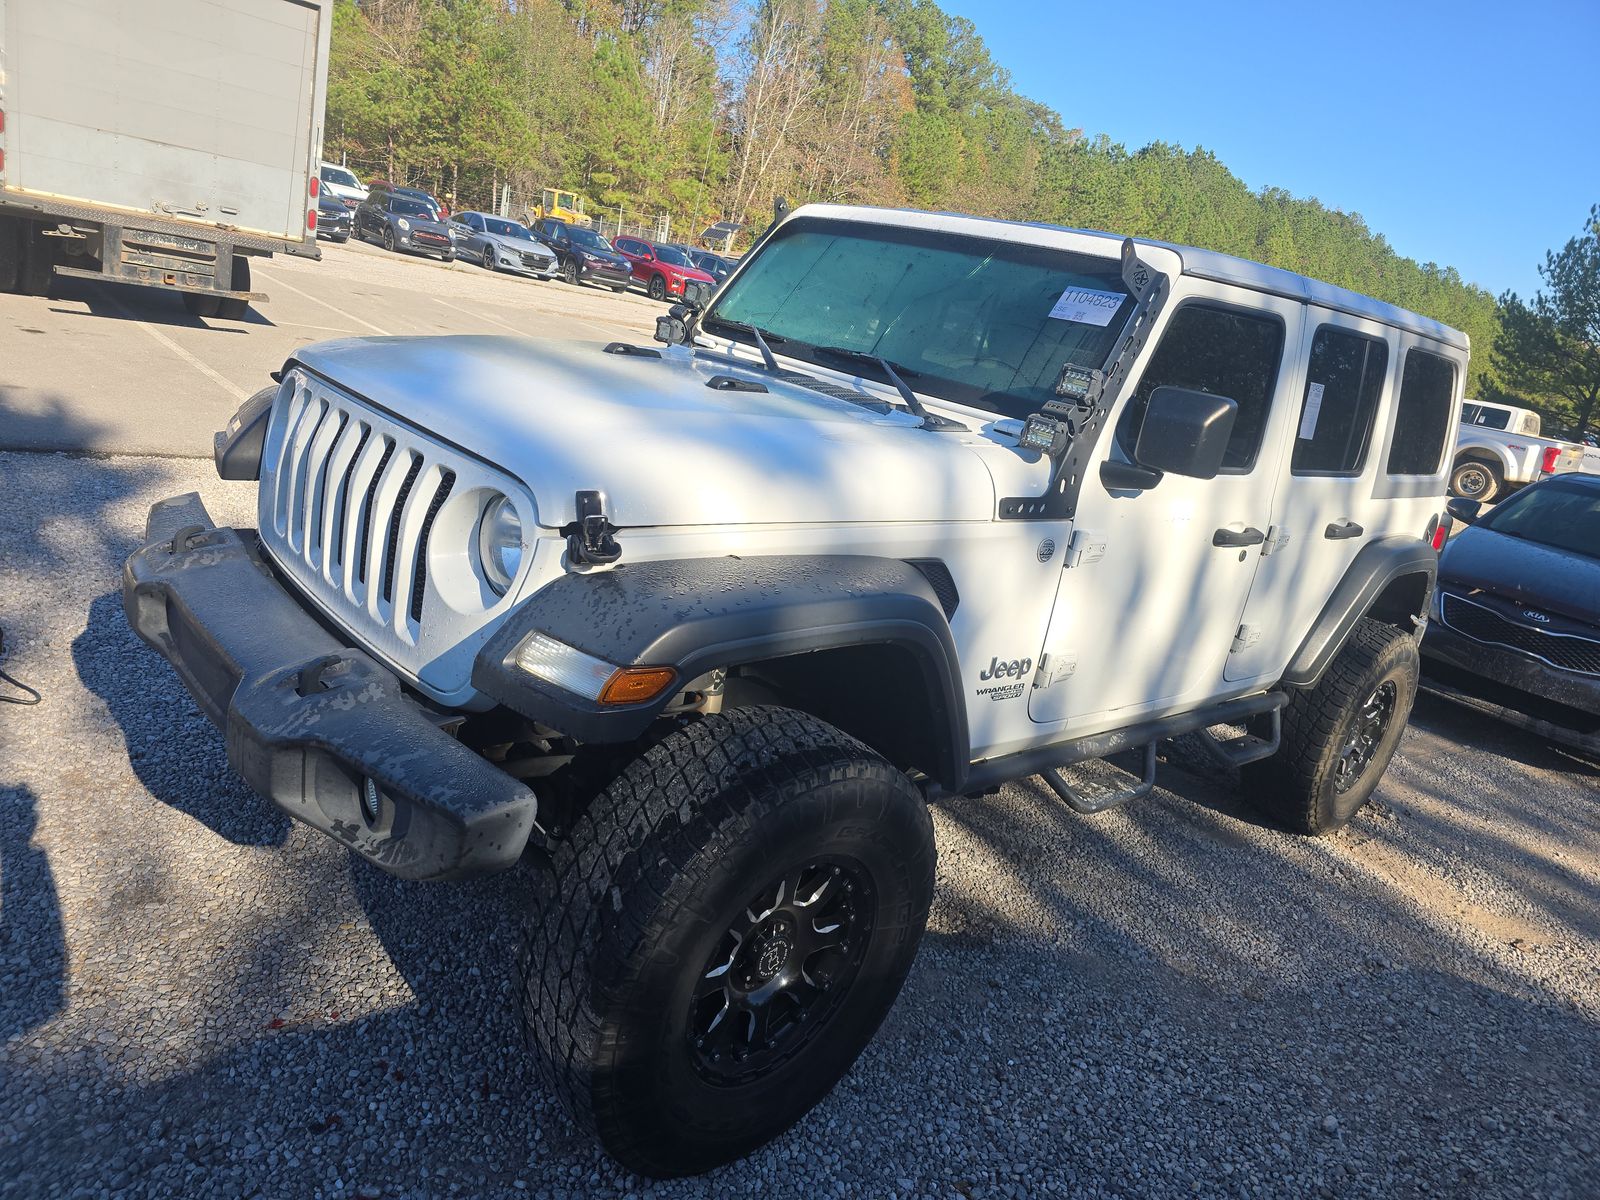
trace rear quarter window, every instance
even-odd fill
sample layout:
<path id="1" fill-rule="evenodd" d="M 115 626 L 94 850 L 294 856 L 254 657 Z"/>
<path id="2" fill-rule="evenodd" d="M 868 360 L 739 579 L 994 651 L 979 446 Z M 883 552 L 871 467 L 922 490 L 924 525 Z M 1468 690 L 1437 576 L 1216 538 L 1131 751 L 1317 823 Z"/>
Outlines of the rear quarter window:
<path id="1" fill-rule="evenodd" d="M 1386 467 L 1387 474 L 1394 476 L 1434 475 L 1440 470 L 1448 438 L 1456 375 L 1455 363 L 1439 355 L 1412 347 L 1407 351 L 1397 400 L 1394 427 Z"/>

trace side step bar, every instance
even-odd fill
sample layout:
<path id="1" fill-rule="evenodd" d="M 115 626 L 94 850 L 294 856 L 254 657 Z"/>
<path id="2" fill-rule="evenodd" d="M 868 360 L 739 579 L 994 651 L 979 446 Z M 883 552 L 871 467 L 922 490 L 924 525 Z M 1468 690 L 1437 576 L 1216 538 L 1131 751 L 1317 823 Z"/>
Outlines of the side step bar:
<path id="1" fill-rule="evenodd" d="M 1270 756 L 1278 750 L 1281 737 L 1281 711 L 1290 699 L 1285 692 L 1275 691 L 1227 701 L 1201 709 L 972 764 L 959 794 L 980 793 L 1010 780 L 1037 774 L 1077 813 L 1094 814 L 1149 794 L 1154 788 L 1156 743 L 1197 730 L 1208 753 L 1223 765 L 1236 766 Z M 1062 767 L 1142 747 L 1144 752 L 1143 779 L 1125 788 L 1099 789 L 1087 796 L 1059 774 Z M 1249 733 L 1221 742 L 1207 731 L 1214 725 L 1239 725 L 1254 717 L 1270 715 L 1271 735 L 1265 739 Z"/>
<path id="2" fill-rule="evenodd" d="M 1074 811 L 1083 815 L 1093 815 L 1147 796 L 1153 791 L 1156 775 L 1156 742 L 1152 741 L 1144 746 L 1143 777 L 1138 783 L 1121 788 L 1101 786 L 1089 790 L 1069 784 L 1060 767 L 1050 768 L 1040 773 L 1046 784 Z"/>

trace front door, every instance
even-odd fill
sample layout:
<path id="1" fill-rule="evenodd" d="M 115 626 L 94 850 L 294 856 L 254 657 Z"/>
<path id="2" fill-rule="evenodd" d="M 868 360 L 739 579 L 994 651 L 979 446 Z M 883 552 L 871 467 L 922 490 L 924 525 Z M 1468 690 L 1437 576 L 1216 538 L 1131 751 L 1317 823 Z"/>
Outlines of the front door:
<path id="1" fill-rule="evenodd" d="M 1131 462 L 1145 403 L 1156 386 L 1171 385 L 1231 397 L 1239 408 L 1221 473 L 1210 481 L 1167 475 L 1147 491 L 1112 490 L 1093 467 L 1081 490 L 1074 529 L 1028 709 L 1034 722 L 1065 725 L 1064 736 L 1127 724 L 1148 713 L 1198 705 L 1224 690 L 1223 674 L 1271 521 L 1288 398 L 1299 388 L 1291 354 L 1301 338 L 1301 306 L 1295 302 L 1204 282 L 1173 298 L 1153 350 L 1114 411 L 1105 455 Z"/>
<path id="2" fill-rule="evenodd" d="M 1244 635 L 1227 661 L 1226 679 L 1239 682 L 1277 678 L 1359 552 L 1372 539 L 1386 503 L 1374 499 L 1379 456 L 1373 448 L 1374 431 L 1385 428 L 1387 403 L 1398 361 L 1393 332 L 1377 322 L 1310 306 L 1300 358 L 1308 363 L 1290 426 L 1283 431 L 1289 450 L 1280 456 L 1282 473 L 1271 538 L 1255 579 L 1241 624 Z"/>

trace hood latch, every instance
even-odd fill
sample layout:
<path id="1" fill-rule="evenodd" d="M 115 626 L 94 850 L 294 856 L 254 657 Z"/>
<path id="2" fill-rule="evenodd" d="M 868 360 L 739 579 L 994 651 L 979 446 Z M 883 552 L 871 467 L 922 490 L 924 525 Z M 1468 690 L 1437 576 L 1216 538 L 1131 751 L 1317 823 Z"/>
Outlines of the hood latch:
<path id="1" fill-rule="evenodd" d="M 575 497 L 577 520 L 560 530 L 567 536 L 568 557 L 573 563 L 589 565 L 609 565 L 619 560 L 623 552 L 615 537 L 617 530 L 604 513 L 604 493 L 592 490 L 579 490 Z"/>

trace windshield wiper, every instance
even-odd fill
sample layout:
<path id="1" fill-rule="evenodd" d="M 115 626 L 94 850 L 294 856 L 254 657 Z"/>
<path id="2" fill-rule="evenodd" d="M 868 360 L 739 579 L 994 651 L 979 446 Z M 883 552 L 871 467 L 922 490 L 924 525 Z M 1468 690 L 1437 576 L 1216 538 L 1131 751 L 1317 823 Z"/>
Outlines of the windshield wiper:
<path id="1" fill-rule="evenodd" d="M 905 381 L 903 375 L 918 377 L 919 373 L 873 353 L 844 347 L 816 346 L 812 350 L 824 356 L 877 366 L 904 401 L 907 411 L 921 419 L 925 429 L 945 429 L 966 430 L 960 423 L 931 413 Z"/>
<path id="2" fill-rule="evenodd" d="M 708 322 L 702 320 L 702 329 L 709 323 L 719 328 L 743 332 L 751 336 L 762 356 L 766 367 L 769 371 L 778 372 L 780 368 L 771 349 L 771 344 L 785 344 L 789 339 L 751 324 L 713 316 Z"/>

